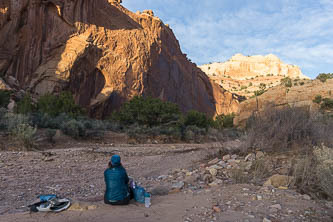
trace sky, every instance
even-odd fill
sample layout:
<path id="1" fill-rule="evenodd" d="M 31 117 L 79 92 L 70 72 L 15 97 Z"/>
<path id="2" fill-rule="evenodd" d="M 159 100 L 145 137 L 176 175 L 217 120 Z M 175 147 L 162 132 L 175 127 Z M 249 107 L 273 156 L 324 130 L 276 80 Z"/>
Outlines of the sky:
<path id="1" fill-rule="evenodd" d="M 170 25 L 180 43 L 182 50 L 192 61 L 199 65 L 206 64 L 210 62 L 224 62 L 237 53 L 245 55 L 264 55 L 272 53 L 278 56 L 283 62 L 299 66 L 305 75 L 314 78 L 320 73 L 333 73 L 333 0 L 123 0 L 123 6 L 134 12 L 146 9 L 152 9 L 156 15 L 166 24 Z"/>

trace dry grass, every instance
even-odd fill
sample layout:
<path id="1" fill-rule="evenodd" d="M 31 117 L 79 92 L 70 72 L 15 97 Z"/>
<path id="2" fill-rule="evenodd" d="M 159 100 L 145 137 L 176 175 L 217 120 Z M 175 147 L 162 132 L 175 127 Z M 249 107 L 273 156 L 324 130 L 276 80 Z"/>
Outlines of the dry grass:
<path id="1" fill-rule="evenodd" d="M 268 152 L 276 151 L 283 152 L 292 150 L 296 150 L 302 152 L 311 152 L 313 146 L 317 146 L 323 143 L 329 146 L 333 144 L 333 118 L 325 118 L 320 114 L 312 114 L 308 107 L 300 108 L 295 108 L 285 107 L 287 108 L 275 109 L 270 109 L 257 115 L 252 116 L 249 121 L 246 133 L 247 133 L 247 140 L 245 150 L 253 148 L 259 149 Z"/>
<path id="2" fill-rule="evenodd" d="M 296 160 L 294 167 L 293 175 L 295 178 L 295 185 L 301 192 L 310 194 L 311 196 L 321 198 L 328 198 L 333 200 L 333 149 L 322 145 L 321 147 L 315 147 L 313 152 Z"/>

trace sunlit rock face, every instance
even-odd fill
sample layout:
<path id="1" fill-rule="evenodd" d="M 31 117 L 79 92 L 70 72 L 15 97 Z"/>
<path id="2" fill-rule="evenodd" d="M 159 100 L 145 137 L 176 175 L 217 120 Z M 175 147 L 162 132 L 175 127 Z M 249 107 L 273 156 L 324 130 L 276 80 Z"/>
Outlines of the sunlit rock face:
<path id="1" fill-rule="evenodd" d="M 148 95 L 176 103 L 185 111 L 195 109 L 211 115 L 234 112 L 238 110 L 238 102 L 233 95 L 211 81 L 195 64 L 191 63 L 181 51 L 178 42 L 170 28 L 166 25 L 150 11 L 139 13 L 132 13 L 120 5 L 121 1 L 109 0 L 1 0 L 0 5 L 0 74 L 5 80 L 9 77 L 15 77 L 18 81 L 20 88 L 29 91 L 37 97 L 49 92 L 53 93 L 68 89 L 74 94 L 76 102 L 82 106 L 87 108 L 92 116 L 104 117 L 135 95 Z"/>

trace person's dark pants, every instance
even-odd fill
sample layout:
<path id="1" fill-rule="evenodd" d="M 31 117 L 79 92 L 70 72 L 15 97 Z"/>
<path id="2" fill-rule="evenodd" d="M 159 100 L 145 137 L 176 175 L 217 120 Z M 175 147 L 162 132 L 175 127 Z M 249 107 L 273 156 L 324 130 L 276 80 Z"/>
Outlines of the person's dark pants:
<path id="1" fill-rule="evenodd" d="M 134 198 L 134 195 L 132 189 L 129 189 L 129 194 L 131 194 L 122 200 L 117 201 L 115 202 L 111 202 L 105 198 L 105 194 L 104 197 L 104 202 L 105 204 L 116 205 L 128 205 L 130 201 L 130 200 Z"/>

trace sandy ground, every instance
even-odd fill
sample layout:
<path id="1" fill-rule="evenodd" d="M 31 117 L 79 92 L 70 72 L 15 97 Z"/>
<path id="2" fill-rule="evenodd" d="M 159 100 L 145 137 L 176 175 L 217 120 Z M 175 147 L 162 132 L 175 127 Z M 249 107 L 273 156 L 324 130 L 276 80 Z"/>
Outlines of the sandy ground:
<path id="1" fill-rule="evenodd" d="M 129 174 L 142 184 L 149 191 L 158 186 L 163 186 L 170 190 L 172 184 L 163 182 L 157 178 L 162 175 L 170 175 L 176 169 L 187 169 L 192 170 L 198 167 L 202 162 L 206 162 L 220 151 L 225 148 L 226 144 L 213 143 L 209 144 L 143 145 L 91 145 L 84 147 L 74 147 L 58 150 L 50 150 L 46 152 L 0 152 L 0 175 L 1 179 L 0 190 L 0 221 L 111 221 L 245 221 L 316 221 L 333 221 L 332 202 L 310 200 L 292 190 L 267 189 L 260 186 L 245 184 L 225 184 L 214 187 L 201 187 L 197 189 L 185 188 L 179 192 L 163 196 L 153 196 L 152 207 L 148 209 L 142 205 L 133 202 L 128 206 L 116 207 L 103 204 L 104 183 L 103 174 L 110 156 L 116 153 L 121 155 L 123 163 Z M 61 196 L 70 198 L 87 206 L 94 206 L 92 210 L 74 211 L 66 211 L 58 214 L 50 213 L 29 213 L 26 206 L 35 200 L 38 194 L 55 193 Z M 257 195 L 263 197 L 258 200 Z M 218 205 L 218 209 L 212 208 Z"/>

